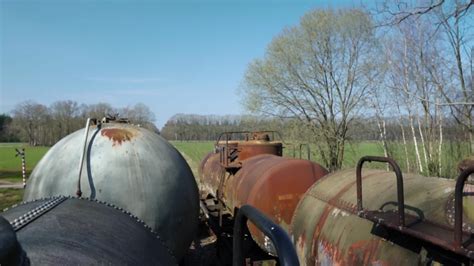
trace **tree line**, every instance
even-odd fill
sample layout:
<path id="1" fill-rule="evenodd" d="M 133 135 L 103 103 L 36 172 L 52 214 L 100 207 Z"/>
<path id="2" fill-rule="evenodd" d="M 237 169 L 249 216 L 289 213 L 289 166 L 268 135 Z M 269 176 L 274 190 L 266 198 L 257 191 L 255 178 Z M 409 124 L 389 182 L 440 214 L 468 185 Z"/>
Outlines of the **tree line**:
<path id="1" fill-rule="evenodd" d="M 128 107 L 117 108 L 107 103 L 85 104 L 80 104 L 74 101 L 68 100 L 55 102 L 48 106 L 32 101 L 27 101 L 17 104 L 11 112 L 11 116 L 7 114 L 0 115 L 0 142 L 25 142 L 33 146 L 44 145 L 51 146 L 65 136 L 85 126 L 85 122 L 87 118 L 96 118 L 100 119 L 109 115 L 114 116 L 118 116 L 129 119 L 131 123 L 138 124 L 143 127 L 159 132 L 154 123 L 155 117 L 152 111 L 145 105 L 141 103 Z"/>
<path id="2" fill-rule="evenodd" d="M 267 130 L 279 132 L 283 141 L 302 143 L 307 141 L 313 134 L 310 128 L 304 123 L 294 118 L 280 119 L 280 118 L 250 115 L 209 115 L 187 114 L 176 114 L 170 118 L 162 128 L 160 133 L 165 139 L 173 141 L 214 141 L 224 132 L 253 131 L 262 131 Z M 375 141 L 380 141 L 378 118 L 374 116 L 370 117 L 364 116 L 360 116 L 353 119 L 354 126 L 349 128 L 347 140 L 352 142 Z M 399 117 L 384 117 L 385 124 L 384 127 L 386 131 L 385 137 L 388 142 L 401 142 L 402 131 L 406 131 L 410 130 L 410 125 L 406 116 L 405 121 L 400 128 Z M 454 141 L 465 138 L 462 128 L 458 125 L 454 119 L 446 118 L 446 123 L 444 129 L 444 136 L 447 141 Z M 418 138 L 420 137 L 419 132 L 415 132 Z"/>
<path id="3" fill-rule="evenodd" d="M 474 106 L 473 69 L 474 43 L 472 39 L 472 1 L 429 1 L 422 7 L 399 1 L 385 1 L 377 10 L 359 9 L 313 10 L 303 16 L 298 25 L 284 29 L 268 46 L 264 55 L 251 63 L 246 71 L 240 92 L 246 109 L 254 113 L 282 119 L 295 119 L 312 131 L 308 140 L 318 147 L 322 163 L 332 171 L 341 168 L 347 142 L 351 137 L 350 130 L 360 130 L 360 119 L 366 119 L 375 122 L 372 133 L 376 134 L 386 156 L 392 156 L 396 153 L 410 171 L 439 176 L 447 166 L 446 158 L 452 156 L 447 141 L 457 141 L 468 150 L 464 156 L 474 154 L 474 129 L 473 110 Z M 395 150 L 391 142 L 395 136 L 404 148 L 400 151 Z"/>

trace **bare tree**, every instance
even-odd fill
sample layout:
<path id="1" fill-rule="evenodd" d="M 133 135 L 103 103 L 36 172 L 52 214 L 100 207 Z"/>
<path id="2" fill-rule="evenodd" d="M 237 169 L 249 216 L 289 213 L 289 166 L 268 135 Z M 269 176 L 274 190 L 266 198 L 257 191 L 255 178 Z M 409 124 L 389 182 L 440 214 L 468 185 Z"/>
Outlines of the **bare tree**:
<path id="1" fill-rule="evenodd" d="M 381 25 L 386 26 L 391 26 L 396 25 L 410 18 L 420 18 L 418 17 L 429 15 L 441 9 L 446 10 L 445 15 L 446 20 L 455 17 L 462 17 L 469 13 L 472 9 L 471 8 L 474 4 L 474 0 L 458 0 L 454 1 L 438 0 L 421 1 L 391 0 L 383 2 L 376 9 L 378 14 L 386 15 L 386 18 Z"/>
<path id="2" fill-rule="evenodd" d="M 82 124 L 78 127 L 76 122 L 80 112 L 79 106 L 77 102 L 69 100 L 64 101 L 58 101 L 53 103 L 50 107 L 50 111 L 54 124 L 54 126 L 50 129 L 55 133 L 56 141 L 65 136 L 69 134 L 83 125 Z"/>
<path id="3" fill-rule="evenodd" d="M 92 118 L 96 118 L 100 119 L 108 115 L 112 115 L 116 113 L 116 109 L 111 106 L 110 104 L 101 102 L 100 103 L 87 105 L 83 105 L 81 106 L 82 112 L 81 116 L 84 118 L 88 118 L 88 117 Z"/>
<path id="4" fill-rule="evenodd" d="M 451 114 L 457 122 L 466 131 L 469 141 L 469 147 L 470 153 L 474 153 L 474 119 L 473 115 L 474 107 L 474 89 L 471 81 L 471 86 L 469 86 L 469 78 L 472 82 L 473 73 L 472 68 L 474 44 L 470 38 L 473 33 L 472 16 L 474 0 L 458 0 L 454 1 L 436 0 L 421 2 L 396 0 L 398 1 L 386 1 L 378 10 L 379 15 L 386 15 L 382 25 L 396 26 L 407 21 L 427 20 L 437 28 L 431 32 L 442 37 L 443 47 L 439 52 L 444 58 L 443 64 L 444 70 L 431 73 L 432 82 L 436 82 L 441 98 L 436 100 L 438 102 L 431 102 L 432 105 L 449 106 Z M 439 81 L 439 73 L 447 74 L 450 76 L 444 84 Z M 429 68 L 437 67 L 438 61 L 434 61 Z M 429 99 L 424 99 L 427 104 Z"/>
<path id="5" fill-rule="evenodd" d="M 12 112 L 13 118 L 13 122 L 14 126 L 23 138 L 27 140 L 30 145 L 35 146 L 40 145 L 44 145 L 44 133 L 46 130 L 45 123 L 48 119 L 48 111 L 46 106 L 36 103 L 32 101 L 28 101 L 20 103 L 16 106 Z"/>
<path id="6" fill-rule="evenodd" d="M 449 61 L 453 67 L 449 70 L 456 79 L 450 86 L 440 86 L 440 91 L 451 109 L 451 113 L 458 123 L 467 131 L 469 138 L 470 152 L 474 153 L 473 145 L 474 123 L 473 117 L 474 105 L 474 89 L 472 85 L 468 88 L 468 69 L 471 68 L 471 81 L 472 77 L 472 48 L 474 44 L 467 39 L 470 32 L 472 35 L 472 25 L 469 25 L 468 18 L 462 15 L 469 13 L 468 9 L 460 13 L 456 10 L 457 5 L 454 7 L 455 11 L 440 8 L 435 11 L 435 16 L 441 25 L 446 41 L 450 48 L 452 57 L 448 57 Z M 468 8 L 473 4 L 472 0 L 468 6 Z"/>
<path id="7" fill-rule="evenodd" d="M 273 40 L 267 49 L 265 58 L 256 60 L 249 66 L 245 76 L 245 86 L 243 92 L 244 103 L 249 110 L 278 117 L 295 117 L 310 127 L 319 141 L 315 141 L 319 148 L 322 160 L 330 170 L 339 169 L 342 165 L 345 143 L 347 139 L 347 132 L 361 99 L 368 85 L 367 77 L 361 73 L 369 73 L 372 68 L 370 54 L 374 43 L 372 22 L 370 16 L 363 11 L 356 10 L 315 10 L 302 17 L 300 24 L 296 27 L 285 30 Z"/>

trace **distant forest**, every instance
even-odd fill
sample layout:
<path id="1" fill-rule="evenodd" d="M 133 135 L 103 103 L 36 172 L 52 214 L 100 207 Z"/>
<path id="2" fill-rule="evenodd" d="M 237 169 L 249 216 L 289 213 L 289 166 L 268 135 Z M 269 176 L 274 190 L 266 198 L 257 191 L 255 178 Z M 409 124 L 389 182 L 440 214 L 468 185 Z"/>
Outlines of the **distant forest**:
<path id="1" fill-rule="evenodd" d="M 62 138 L 75 131 L 84 127 L 87 118 L 101 118 L 108 115 L 124 117 L 129 118 L 132 123 L 142 126 L 158 133 L 159 131 L 154 124 L 155 118 L 154 114 L 146 105 L 139 103 L 131 107 L 124 107 L 120 108 L 114 107 L 107 103 L 87 104 L 80 104 L 74 101 L 67 100 L 65 101 L 58 101 L 48 106 L 31 101 L 26 101 L 19 104 L 11 111 L 11 114 L 0 114 L 0 142 L 23 142 L 28 143 L 33 146 L 50 146 L 54 144 Z"/>
<path id="2" fill-rule="evenodd" d="M 314 135 L 305 123 L 301 123 L 298 119 L 290 118 L 285 119 L 270 117 L 263 117 L 248 115 L 207 115 L 185 114 L 177 114 L 170 118 L 161 130 L 161 134 L 166 140 L 187 141 L 195 141 L 216 140 L 219 135 L 223 132 L 236 131 L 251 131 L 272 130 L 280 132 L 285 141 L 312 142 Z M 353 121 L 353 125 L 349 131 L 349 140 L 358 142 L 363 141 L 378 141 L 381 139 L 378 127 L 378 121 L 376 117 L 368 116 L 369 117 L 360 116 Z M 400 117 L 395 117 L 391 118 L 387 117 L 385 126 L 386 130 L 386 136 L 388 141 L 402 141 L 402 130 L 408 132 L 410 128 L 408 116 L 406 117 L 400 125 Z M 445 120 L 444 137 L 448 141 L 468 140 L 468 134 L 457 124 L 455 120 L 447 117 Z M 414 133 L 419 137 L 419 132 Z"/>

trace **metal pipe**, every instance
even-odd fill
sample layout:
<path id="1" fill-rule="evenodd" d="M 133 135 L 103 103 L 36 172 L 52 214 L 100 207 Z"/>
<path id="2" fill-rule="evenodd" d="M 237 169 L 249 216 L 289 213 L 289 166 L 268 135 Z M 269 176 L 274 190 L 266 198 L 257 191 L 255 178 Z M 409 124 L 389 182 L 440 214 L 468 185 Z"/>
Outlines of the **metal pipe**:
<path id="1" fill-rule="evenodd" d="M 84 159 L 87 145 L 87 141 L 90 125 L 91 118 L 88 118 L 86 124 L 84 138 L 83 149 L 81 155 L 79 169 L 79 173 L 77 187 L 76 195 L 79 197 L 83 196 L 82 195 L 81 186 L 81 178 L 83 166 Z"/>
<path id="2" fill-rule="evenodd" d="M 474 173 L 474 166 L 470 166 L 465 170 L 461 173 L 456 182 L 455 189 L 455 200 L 454 205 L 455 208 L 454 213 L 455 217 L 454 230 L 454 242 L 457 247 L 462 247 L 462 235 L 463 213 L 463 200 L 462 202 L 463 194 L 463 189 L 466 181 L 471 174 Z"/>
<path id="3" fill-rule="evenodd" d="M 279 265 L 285 266 L 294 265 L 299 265 L 297 254 L 291 240 L 286 232 L 282 228 L 267 217 L 257 209 L 249 205 L 244 205 L 239 210 L 235 218 L 234 225 L 233 248 L 233 266 L 240 266 L 244 265 L 245 257 L 243 244 L 244 236 L 244 229 L 249 219 L 257 228 L 263 232 L 265 236 L 269 237 L 275 247 L 279 262 Z"/>
<path id="4" fill-rule="evenodd" d="M 357 208 L 358 212 L 363 211 L 362 200 L 362 167 L 365 162 L 370 162 L 374 161 L 379 162 L 385 162 L 391 165 L 393 170 L 395 173 L 397 180 L 397 189 L 399 220 L 399 225 L 403 227 L 405 226 L 404 198 L 403 181 L 403 177 L 400 168 L 396 162 L 392 159 L 387 157 L 371 156 L 363 156 L 359 161 L 357 165 L 356 172 L 357 197 Z"/>

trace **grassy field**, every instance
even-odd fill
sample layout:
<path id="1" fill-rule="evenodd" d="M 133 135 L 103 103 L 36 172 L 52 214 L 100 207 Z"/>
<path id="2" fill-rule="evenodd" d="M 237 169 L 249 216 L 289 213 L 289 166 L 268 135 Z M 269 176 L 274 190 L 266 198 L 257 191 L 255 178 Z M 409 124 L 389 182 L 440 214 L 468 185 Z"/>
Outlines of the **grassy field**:
<path id="1" fill-rule="evenodd" d="M 16 154 L 15 148 L 22 149 L 20 148 L 25 148 L 27 173 L 29 174 L 43 156 L 47 151 L 50 147 L 32 147 L 22 143 L 0 143 L 0 180 L 7 180 L 16 181 L 21 180 L 21 158 L 15 156 Z"/>
<path id="2" fill-rule="evenodd" d="M 21 143 L 0 143 L 0 184 L 4 184 L 21 182 L 21 159 L 15 156 L 15 148 L 25 148 L 27 168 L 28 175 L 49 148 L 47 147 L 31 147 Z M 199 164 L 206 154 L 212 151 L 214 147 L 214 141 L 191 141 L 187 142 L 177 141 L 170 142 L 181 152 L 196 176 Z M 383 156 L 383 151 L 381 145 L 376 142 L 360 142 L 358 143 L 349 143 L 346 147 L 343 168 L 354 167 L 361 156 L 372 155 Z M 455 177 L 456 169 L 456 165 L 465 155 L 464 147 L 453 146 L 452 144 L 447 143 L 443 147 L 447 155 L 443 158 L 444 166 L 445 176 L 450 177 Z M 0 189 L 0 210 L 21 200 L 23 193 L 23 189 Z M 403 146 L 399 144 L 393 144 L 394 157 L 395 157 L 404 171 L 406 170 Z M 299 156 L 299 144 L 294 150 L 293 145 L 287 145 L 284 150 L 284 156 L 288 157 Z M 311 147 L 311 161 L 321 162 L 316 147 Z M 413 147 L 409 147 L 411 166 L 414 167 L 414 156 Z M 302 158 L 307 158 L 306 147 L 302 147 Z M 384 168 L 384 165 L 378 164 L 370 167 Z"/>
<path id="3" fill-rule="evenodd" d="M 47 151 L 49 147 L 31 147 L 22 143 L 0 143 L 0 184 L 6 184 L 22 182 L 21 163 L 21 157 L 15 157 L 16 152 L 15 148 L 22 149 L 20 148 L 25 148 L 27 172 L 27 177 L 31 172 L 32 170 Z M 7 207 L 19 202 L 22 200 L 24 189 L 0 188 L 0 211 Z"/>
<path id="4" fill-rule="evenodd" d="M 210 141 L 194 141 L 190 142 L 176 141 L 171 141 L 171 144 L 178 149 L 186 160 L 193 171 L 193 172 L 196 177 L 198 173 L 197 170 L 201 161 L 207 154 L 213 150 L 214 146 L 214 142 Z"/>

